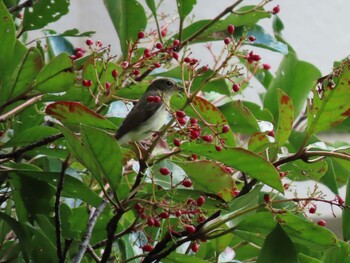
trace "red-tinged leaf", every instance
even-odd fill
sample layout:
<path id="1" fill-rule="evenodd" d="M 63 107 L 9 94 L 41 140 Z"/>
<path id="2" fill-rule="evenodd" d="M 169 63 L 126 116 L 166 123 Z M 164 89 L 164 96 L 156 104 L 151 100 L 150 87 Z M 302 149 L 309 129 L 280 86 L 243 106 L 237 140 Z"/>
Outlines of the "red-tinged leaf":
<path id="1" fill-rule="evenodd" d="M 215 148 L 208 144 L 183 143 L 181 146 L 182 152 L 192 154 L 196 154 L 199 156 L 203 156 L 221 162 L 238 170 L 258 180 L 283 193 L 284 191 L 279 175 L 275 168 L 272 164 L 262 157 L 254 153 L 243 148 L 236 147 L 224 148 L 219 152 L 215 150 Z"/>
<path id="2" fill-rule="evenodd" d="M 116 130 L 117 128 L 113 123 L 106 119 L 102 116 L 96 113 L 85 106 L 77 102 L 71 102 L 59 101 L 61 102 L 56 102 L 48 105 L 46 108 L 45 113 L 57 119 L 65 125 L 79 126 L 82 124 L 89 125 L 105 129 L 109 129 Z"/>
<path id="3" fill-rule="evenodd" d="M 221 128 L 223 125 L 227 125 L 229 124 L 225 117 L 217 107 L 208 101 L 203 98 L 197 96 L 193 101 L 193 105 L 195 108 L 208 123 L 214 124 L 218 125 L 218 132 L 221 132 Z M 234 146 L 235 144 L 234 134 L 233 133 L 231 128 L 227 133 L 220 134 L 220 138 L 224 139 L 225 140 L 225 144 L 230 146 Z"/>
<path id="4" fill-rule="evenodd" d="M 256 153 L 259 153 L 267 149 L 271 143 L 268 137 L 265 133 L 259 132 L 255 132 L 250 138 L 248 144 L 248 149 Z"/>
<path id="5" fill-rule="evenodd" d="M 285 92 L 280 89 L 277 90 L 278 108 L 278 122 L 277 124 L 275 138 L 279 149 L 286 141 L 287 141 L 291 133 L 294 120 L 294 108 L 293 103 L 291 99 Z"/>
<path id="6" fill-rule="evenodd" d="M 307 131 L 309 135 L 323 131 L 335 126 L 345 120 L 350 114 L 350 106 L 349 102 L 350 94 L 350 60 L 345 60 L 339 67 L 334 70 L 332 74 L 325 77 L 319 80 L 319 85 L 313 91 L 313 97 L 308 107 L 308 127 Z"/>
<path id="7" fill-rule="evenodd" d="M 226 201 L 230 201 L 233 197 L 232 190 L 234 186 L 234 181 L 230 173 L 229 173 L 220 165 L 214 162 L 209 161 L 205 160 L 200 161 L 179 163 L 177 163 L 186 173 L 192 181 L 194 189 L 208 193 L 216 194 L 222 198 Z M 198 171 L 202 171 L 199 174 Z"/>

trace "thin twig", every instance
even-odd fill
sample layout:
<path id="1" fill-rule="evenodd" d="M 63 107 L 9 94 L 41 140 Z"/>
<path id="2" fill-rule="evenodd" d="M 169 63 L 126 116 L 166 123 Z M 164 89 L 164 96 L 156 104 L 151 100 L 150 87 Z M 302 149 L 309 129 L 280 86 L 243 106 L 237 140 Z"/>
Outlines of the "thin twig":
<path id="1" fill-rule="evenodd" d="M 11 13 L 13 13 L 22 9 L 26 7 L 28 7 L 32 6 L 34 1 L 32 0 L 28 0 L 24 2 L 23 3 L 13 7 L 12 7 L 7 10 Z"/>
<path id="2" fill-rule="evenodd" d="M 13 158 L 15 158 L 26 152 L 30 151 L 36 148 L 43 146 L 56 140 L 63 137 L 63 135 L 64 134 L 60 133 L 42 139 L 42 140 L 21 148 L 12 152 L 3 154 L 0 154 L 0 159 Z"/>
<path id="3" fill-rule="evenodd" d="M 34 104 L 38 101 L 43 97 L 43 95 L 39 95 L 30 99 L 25 102 L 14 108 L 8 112 L 0 116 L 0 123 L 3 122 L 4 122 L 11 117 L 16 114 L 23 110 L 29 106 L 33 105 Z"/>
<path id="4" fill-rule="evenodd" d="M 61 166 L 61 170 L 59 180 L 58 180 L 56 192 L 55 207 L 54 206 L 55 214 L 54 218 L 55 220 L 55 228 L 56 238 L 57 254 L 59 263 L 64 263 L 65 259 L 65 257 L 62 249 L 61 236 L 61 229 L 60 208 L 60 201 L 62 190 L 63 190 L 65 173 L 66 169 L 69 167 L 69 163 L 70 155 L 68 155 L 64 161 Z"/>
<path id="5" fill-rule="evenodd" d="M 109 204 L 105 201 L 103 201 L 97 208 L 92 210 L 90 214 L 90 218 L 86 226 L 86 228 L 85 232 L 83 236 L 82 242 L 79 247 L 78 253 L 72 261 L 74 263 L 80 263 L 85 253 L 88 248 L 93 230 L 98 218 L 103 211 L 105 207 Z"/>

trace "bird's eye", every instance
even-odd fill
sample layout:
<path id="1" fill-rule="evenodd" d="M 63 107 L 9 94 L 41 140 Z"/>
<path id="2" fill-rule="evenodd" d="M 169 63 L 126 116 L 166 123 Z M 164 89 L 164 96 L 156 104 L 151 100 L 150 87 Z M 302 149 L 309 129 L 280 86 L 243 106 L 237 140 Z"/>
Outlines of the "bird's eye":
<path id="1" fill-rule="evenodd" d="M 168 79 L 167 84 L 168 86 L 172 86 L 174 84 L 169 80 Z"/>

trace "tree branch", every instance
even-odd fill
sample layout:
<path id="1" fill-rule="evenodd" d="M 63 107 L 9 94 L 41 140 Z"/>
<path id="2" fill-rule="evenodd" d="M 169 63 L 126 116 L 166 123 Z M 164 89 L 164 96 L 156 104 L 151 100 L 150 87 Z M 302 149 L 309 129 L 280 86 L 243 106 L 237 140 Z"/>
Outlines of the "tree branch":
<path id="1" fill-rule="evenodd" d="M 13 13 L 22 9 L 26 7 L 28 7 L 32 6 L 34 1 L 32 0 L 28 0 L 24 2 L 23 3 L 13 7 L 12 7 L 7 10 L 11 13 Z"/>
<path id="2" fill-rule="evenodd" d="M 93 229 L 96 223 L 98 218 L 108 203 L 104 200 L 97 208 L 92 210 L 90 214 L 90 218 L 87 224 L 85 232 L 83 236 L 82 242 L 79 247 L 78 253 L 72 261 L 72 263 L 80 263 L 88 247 L 91 237 Z"/>
<path id="3" fill-rule="evenodd" d="M 64 182 L 65 172 L 68 167 L 69 167 L 69 162 L 70 156 L 69 154 L 62 164 L 61 169 L 59 180 L 57 184 L 56 194 L 55 207 L 54 206 L 55 214 L 54 218 L 55 220 L 55 226 L 56 238 L 57 254 L 59 262 L 60 263 L 64 263 L 65 259 L 65 257 L 62 249 L 61 236 L 61 230 L 60 209 L 60 199 L 63 188 Z"/>

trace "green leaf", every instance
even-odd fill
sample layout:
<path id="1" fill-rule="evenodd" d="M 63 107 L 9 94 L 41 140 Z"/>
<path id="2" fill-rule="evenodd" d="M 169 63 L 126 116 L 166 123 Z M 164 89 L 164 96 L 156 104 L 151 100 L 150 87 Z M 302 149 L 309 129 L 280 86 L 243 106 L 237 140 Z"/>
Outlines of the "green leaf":
<path id="1" fill-rule="evenodd" d="M 259 246 L 262 246 L 265 240 L 268 235 L 275 227 L 276 223 L 273 219 L 273 217 L 270 212 L 260 212 L 256 213 L 250 214 L 240 222 L 238 224 L 235 228 L 236 229 L 234 233 L 240 237 L 244 240 L 251 242 Z"/>
<path id="2" fill-rule="evenodd" d="M 154 16 L 158 15 L 157 14 L 157 11 L 155 1 L 153 0 L 147 0 L 145 1 L 147 5 L 151 11 Z"/>
<path id="3" fill-rule="evenodd" d="M 338 243 L 336 236 L 328 229 L 306 220 L 289 212 L 284 212 L 286 213 L 276 215 L 278 221 L 284 230 L 294 243 L 297 243 L 310 249 L 318 251 L 326 249 L 337 245 Z"/>
<path id="4" fill-rule="evenodd" d="M 325 79 L 319 81 L 319 85 L 318 88 L 323 90 L 320 92 L 315 89 L 313 91 L 313 98 L 308 106 L 308 126 L 307 133 L 311 134 L 326 130 L 344 121 L 350 114 L 350 108 L 348 99 L 350 95 L 350 60 L 347 60 L 342 63 L 340 67 L 336 68 L 332 74 Z M 331 87 L 328 85 L 333 85 L 332 81 L 335 82 L 335 86 Z"/>
<path id="5" fill-rule="evenodd" d="M 237 33 L 239 27 L 248 26 L 256 24 L 261 19 L 270 17 L 271 15 L 262 8 L 259 8 L 253 11 L 250 11 L 257 7 L 255 6 L 245 6 L 237 10 L 237 13 L 244 13 L 242 14 L 237 14 L 233 13 L 229 15 L 224 19 L 220 20 L 206 30 L 204 32 L 191 42 L 191 44 L 212 41 L 221 41 L 227 34 L 227 25 L 231 24 L 235 26 Z M 192 23 L 188 27 L 184 28 L 182 38 L 186 39 L 193 35 L 199 30 L 204 27 L 212 21 L 210 20 L 200 20 Z M 177 34 L 172 37 L 177 39 L 178 35 Z"/>
<path id="6" fill-rule="evenodd" d="M 0 15 L 1 19 L 0 36 L 1 41 L 0 50 L 0 85 L 4 77 L 11 72 L 6 70 L 8 66 L 7 64 L 10 60 L 12 56 L 16 41 L 16 28 L 11 15 L 8 11 L 3 1 L 0 1 Z"/>
<path id="7" fill-rule="evenodd" d="M 297 263 L 297 256 L 296 251 L 292 242 L 278 223 L 275 228 L 267 237 L 256 262 L 259 263 L 284 262 L 282 263 Z"/>
<path id="8" fill-rule="evenodd" d="M 298 60 L 297 56 L 294 53 L 290 52 L 284 58 L 281 63 L 276 73 L 276 77 L 272 81 L 268 89 L 264 99 L 264 107 L 270 110 L 273 115 L 275 119 L 278 119 L 278 108 L 277 89 L 282 89 L 292 100 L 294 107 L 294 116 L 298 116 L 303 108 L 310 91 L 314 84 L 316 79 L 320 77 L 320 71 L 315 67 L 313 65 L 303 61 Z"/>
<path id="9" fill-rule="evenodd" d="M 350 263 L 350 259 L 349 254 L 350 256 L 350 248 L 349 244 L 343 241 L 339 241 L 337 247 L 334 247 L 325 251 L 322 261 L 324 263 Z"/>
<path id="10" fill-rule="evenodd" d="M 53 58 L 64 52 L 70 55 L 74 54 L 74 49 L 75 49 L 72 43 L 68 41 L 65 37 L 61 36 L 48 36 L 46 39 L 46 41 L 48 49 L 48 53 L 50 58 Z M 48 34 L 47 30 L 45 33 Z"/>
<path id="11" fill-rule="evenodd" d="M 232 190 L 234 186 L 234 181 L 230 174 L 220 165 L 214 162 L 203 160 L 199 161 L 191 162 L 177 163 L 186 173 L 191 179 L 193 183 L 194 189 L 202 191 L 206 193 L 212 193 L 219 196 L 226 201 L 230 201 L 233 197 Z M 199 174 L 198 171 L 202 171 Z"/>
<path id="12" fill-rule="evenodd" d="M 343 209 L 342 214 L 342 225 L 343 239 L 346 241 L 350 240 L 350 223 L 349 225 L 350 219 L 350 180 L 349 178 L 347 184 L 346 188 L 346 192 L 345 203 L 346 207 Z"/>
<path id="13" fill-rule="evenodd" d="M 49 136 L 52 135 L 59 133 L 60 132 L 56 129 L 51 127 L 45 126 L 36 126 L 38 127 L 34 127 L 21 131 L 17 134 L 9 141 L 5 143 L 3 147 L 7 147 L 22 146 L 30 144 L 38 141 L 39 140 Z"/>
<path id="14" fill-rule="evenodd" d="M 336 175 L 339 173 L 337 172 L 336 171 L 336 162 L 335 164 L 333 158 L 327 158 L 326 160 L 328 168 L 326 172 L 322 178 L 321 177 L 321 182 L 327 186 L 333 193 L 337 194 L 339 193 L 338 188 L 337 180 Z"/>
<path id="15" fill-rule="evenodd" d="M 39 50 L 35 48 L 31 48 L 27 50 L 27 51 L 20 64 L 16 68 L 12 75 L 11 80 L 8 87 L 6 87 L 8 94 L 3 94 L 8 98 L 13 98 L 20 95 L 24 94 L 31 89 L 32 82 L 33 82 L 36 76 L 39 72 L 43 66 L 43 62 Z"/>
<path id="16" fill-rule="evenodd" d="M 82 126 L 82 136 L 85 146 L 89 151 L 89 158 L 91 162 L 95 164 L 101 177 L 107 179 L 112 189 L 113 189 L 116 193 L 120 184 L 122 173 L 122 160 L 123 156 L 120 148 L 115 138 L 114 137 L 99 129 L 87 126 Z"/>
<path id="17" fill-rule="evenodd" d="M 280 89 L 277 89 L 278 109 L 278 121 L 276 129 L 276 133 L 275 137 L 277 144 L 277 148 L 279 148 L 284 145 L 284 144 L 288 139 L 291 133 L 294 120 L 294 108 L 293 103 L 290 97 L 284 92 Z"/>
<path id="18" fill-rule="evenodd" d="M 258 123 L 256 119 L 249 109 L 243 105 L 243 102 L 239 100 L 235 101 L 233 101 L 225 104 L 219 107 L 220 110 L 224 115 L 227 119 L 233 131 L 237 133 L 250 134 L 260 131 L 260 129 Z"/>
<path id="19" fill-rule="evenodd" d="M 180 20 L 184 21 L 184 20 L 191 12 L 194 6 L 197 2 L 197 0 L 176 0 L 177 2 L 178 11 L 180 18 Z"/>
<path id="20" fill-rule="evenodd" d="M 29 257 L 31 246 L 31 239 L 27 230 L 26 229 L 25 225 L 17 221 L 13 218 L 2 212 L 0 212 L 0 219 L 7 223 L 15 233 L 17 238 L 18 238 L 21 249 L 21 251 L 26 262 L 29 262 Z"/>
<path id="21" fill-rule="evenodd" d="M 99 206 L 102 202 L 102 199 L 94 192 L 87 186 L 81 181 L 76 178 L 66 174 L 65 176 L 64 185 L 62 193 L 62 196 L 72 198 L 79 199 L 95 207 Z M 55 187 L 56 187 L 60 176 L 60 173 L 49 172 L 45 171 L 33 171 L 17 170 L 16 173 L 22 177 L 28 177 L 34 179 L 39 182 L 47 183 Z"/>
<path id="22" fill-rule="evenodd" d="M 258 155 L 252 152 L 242 148 L 236 147 L 228 148 L 224 149 L 220 152 L 217 152 L 214 148 L 209 145 L 205 143 L 198 144 L 192 143 L 183 143 L 181 146 L 182 151 L 185 153 L 192 153 L 219 161 L 240 171 L 262 182 L 283 193 L 283 187 L 278 173 L 274 166 L 265 159 Z M 250 165 L 254 162 L 254 166 Z"/>
<path id="23" fill-rule="evenodd" d="M 258 153 L 265 151 L 271 144 L 271 143 L 268 136 L 264 133 L 260 132 L 255 132 L 250 138 L 248 144 L 248 150 Z"/>
<path id="24" fill-rule="evenodd" d="M 147 23 L 147 19 L 146 14 L 142 5 L 135 0 L 103 0 L 113 24 L 118 34 L 119 40 L 123 55 L 127 57 L 128 42 L 132 39 L 136 39 L 139 32 L 145 29 Z"/>
<path id="25" fill-rule="evenodd" d="M 258 25 L 254 25 L 249 31 L 247 34 L 249 36 L 253 36 L 257 39 L 253 42 L 248 44 L 255 46 L 261 47 L 267 49 L 281 53 L 285 55 L 288 54 L 288 46 L 285 44 L 277 40 L 265 31 L 262 27 Z"/>
<path id="26" fill-rule="evenodd" d="M 105 129 L 117 130 L 117 127 L 111 122 L 102 116 L 98 114 L 81 104 L 76 102 L 62 102 L 58 102 L 52 103 L 47 106 L 45 110 L 46 114 L 47 114 L 57 119 L 65 125 L 70 125 L 74 127 L 74 128 L 78 127 L 82 124 L 89 125 L 100 128 Z"/>
<path id="27" fill-rule="evenodd" d="M 39 91 L 46 93 L 50 93 L 61 92 L 71 88 L 74 84 L 76 78 L 74 74 L 70 71 L 73 66 L 72 61 L 66 53 L 62 53 L 54 58 L 50 63 L 43 68 L 37 76 L 35 84 L 33 88 Z"/>
<path id="28" fill-rule="evenodd" d="M 295 160 L 297 161 L 289 162 L 287 163 L 282 166 L 281 167 L 281 171 L 286 172 L 288 177 L 292 180 L 300 181 L 309 180 L 315 180 L 317 181 L 324 176 L 328 169 L 328 166 L 326 161 L 325 160 L 321 160 L 316 162 L 311 163 L 307 163 L 301 160 Z"/>
<path id="29" fill-rule="evenodd" d="M 193 255 L 188 255 L 177 253 L 171 253 L 170 255 L 165 258 L 162 259 L 162 262 L 167 263 L 194 263 L 192 262 L 201 263 L 209 263 L 209 261 L 204 260 L 197 257 Z"/>
<path id="30" fill-rule="evenodd" d="M 225 117 L 219 109 L 214 105 L 208 101 L 201 97 L 197 96 L 196 96 L 192 103 L 192 104 L 198 113 L 199 112 L 206 122 L 216 125 L 218 125 L 218 130 L 219 134 L 221 132 L 221 128 L 223 125 L 227 125 L 229 124 L 226 119 Z M 235 144 L 235 140 L 234 135 L 231 129 L 226 133 L 222 133 L 220 134 L 220 138 L 224 140 L 225 144 L 226 145 L 230 146 L 234 146 Z M 195 113 L 193 117 L 198 117 Z"/>
<path id="31" fill-rule="evenodd" d="M 323 262 L 313 257 L 300 253 L 299 252 L 297 256 L 298 262 L 299 263 L 321 263 Z"/>
<path id="32" fill-rule="evenodd" d="M 43 0 L 38 2 L 34 2 L 30 8 L 26 8 L 24 13 L 23 26 L 23 30 L 26 31 L 38 29 L 42 28 L 48 24 L 56 21 L 69 12 L 69 0 L 55 1 L 47 0 Z"/>

